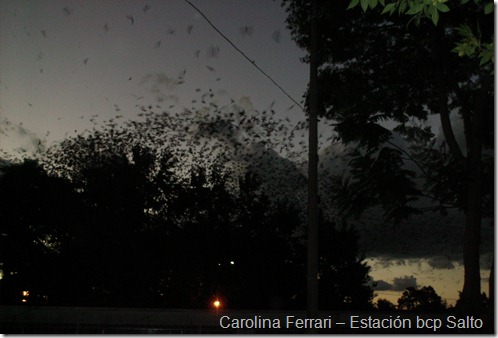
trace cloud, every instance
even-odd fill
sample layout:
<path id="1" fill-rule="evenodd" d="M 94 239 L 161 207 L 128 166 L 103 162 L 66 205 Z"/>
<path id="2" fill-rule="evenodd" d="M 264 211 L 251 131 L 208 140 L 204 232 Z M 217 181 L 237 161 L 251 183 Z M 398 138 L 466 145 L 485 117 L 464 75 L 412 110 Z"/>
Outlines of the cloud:
<path id="1" fill-rule="evenodd" d="M 489 270 L 494 263 L 494 252 L 488 252 L 481 255 L 480 264 L 481 269 L 484 269 Z"/>
<path id="2" fill-rule="evenodd" d="M 413 287 L 417 288 L 417 279 L 413 275 L 409 276 L 404 275 L 406 276 L 394 278 L 392 284 L 384 280 L 378 280 L 374 281 L 374 291 L 403 291 L 409 287 Z"/>
<path id="3" fill-rule="evenodd" d="M 28 154 L 32 154 L 45 151 L 46 147 L 46 140 L 39 138 L 37 134 L 22 125 L 24 123 L 15 123 L 6 118 L 0 119 L 0 144 L 2 144 L 2 149 L 0 149 L 0 153 L 6 154 L 9 153 L 21 154 L 21 156 Z"/>
<path id="4" fill-rule="evenodd" d="M 412 275 L 410 276 L 398 277 L 393 279 L 393 286 L 392 290 L 395 291 L 404 291 L 406 288 L 411 287 L 417 287 L 417 282 L 416 278 Z"/>
<path id="5" fill-rule="evenodd" d="M 247 112 L 254 112 L 255 109 L 254 108 L 252 101 L 249 97 L 245 96 L 244 96 L 240 98 L 238 102 L 238 106 L 243 110 Z"/>
<path id="6" fill-rule="evenodd" d="M 410 260 L 415 259 L 422 261 L 428 260 L 431 267 L 438 269 L 453 269 L 455 265 L 462 262 L 465 215 L 463 211 L 454 209 L 448 211 L 448 215 L 443 215 L 438 212 L 428 212 L 408 218 L 401 222 L 393 223 L 385 221 L 384 210 L 378 206 L 367 210 L 359 217 L 354 220 L 356 228 L 360 236 L 361 247 L 368 257 L 385 258 L 378 265 L 385 268 L 405 262 L 410 265 Z M 350 175 L 349 162 L 351 158 L 347 156 L 348 152 L 355 151 L 357 145 L 332 145 L 324 147 L 320 153 L 320 161 L 324 166 L 323 172 L 328 173 Z M 482 230 L 485 235 L 482 237 L 481 248 L 482 255 L 489 254 L 494 255 L 493 227 L 482 226 Z M 409 145 L 400 135 L 395 133 L 391 142 L 402 149 L 408 150 Z M 413 202 L 412 206 L 424 208 L 435 206 L 433 201 L 421 197 L 418 202 Z M 419 173 L 420 169 L 412 162 L 407 160 L 405 169 Z M 461 121 L 454 121 L 459 123 L 457 130 L 459 138 L 463 136 Z M 440 132 L 438 142 L 444 139 Z M 486 262 L 484 266 L 489 268 L 490 263 Z M 483 219 L 483 224 L 491 222 Z"/>
<path id="7" fill-rule="evenodd" d="M 394 265 L 394 261 L 393 260 L 391 257 L 379 256 L 381 257 L 376 257 L 376 261 L 375 263 L 376 267 L 377 265 L 381 267 L 382 268 L 388 268 Z"/>
<path id="8" fill-rule="evenodd" d="M 182 76 L 174 77 L 170 77 L 163 72 L 159 72 L 155 73 L 150 73 L 143 76 L 140 85 L 144 86 L 147 91 L 154 95 L 158 102 L 171 101 L 174 103 L 178 103 L 179 99 L 178 95 L 170 93 L 172 92 L 178 89 L 178 88 L 184 81 Z"/>
<path id="9" fill-rule="evenodd" d="M 387 282 L 383 280 L 377 280 L 376 282 L 375 280 L 375 285 L 374 290 L 379 291 L 385 291 L 394 289 L 392 284 Z"/>
<path id="10" fill-rule="evenodd" d="M 452 262 L 449 257 L 439 256 L 430 257 L 427 261 L 430 266 L 435 269 L 453 269 L 456 267 L 455 266 Z"/>
<path id="11" fill-rule="evenodd" d="M 382 268 L 389 268 L 395 266 L 406 266 L 407 264 L 407 260 L 403 258 L 397 258 L 392 255 L 390 256 L 379 256 L 375 257 L 375 259 L 374 266 Z M 412 264 L 415 263 L 410 260 L 408 260 L 408 264 Z"/>

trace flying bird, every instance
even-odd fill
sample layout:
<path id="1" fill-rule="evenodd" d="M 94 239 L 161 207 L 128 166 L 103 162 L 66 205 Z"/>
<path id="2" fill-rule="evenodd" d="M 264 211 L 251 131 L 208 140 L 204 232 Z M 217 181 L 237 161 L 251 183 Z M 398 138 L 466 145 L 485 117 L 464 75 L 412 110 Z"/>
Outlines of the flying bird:
<path id="1" fill-rule="evenodd" d="M 253 33 L 254 27 L 250 26 L 244 26 L 240 27 L 240 32 L 243 37 L 248 36 L 246 35 L 251 36 Z"/>
<path id="2" fill-rule="evenodd" d="M 133 16 L 129 15 L 125 15 L 127 16 L 125 17 L 131 21 L 131 25 L 135 24 L 134 23 L 134 19 Z"/>
<path id="3" fill-rule="evenodd" d="M 143 12 L 145 13 L 149 12 L 147 11 L 152 7 L 148 5 L 145 5 L 143 8 Z"/>
<path id="4" fill-rule="evenodd" d="M 72 9 L 68 7 L 65 7 L 63 8 L 64 14 L 68 16 L 72 14 L 73 10 Z"/>
<path id="5" fill-rule="evenodd" d="M 207 55 L 208 53 L 208 57 L 218 57 L 220 50 L 221 49 L 217 46 L 212 46 L 212 45 L 208 48 Z"/>
<path id="6" fill-rule="evenodd" d="M 272 35 L 272 39 L 277 43 L 280 43 L 281 39 L 281 34 L 279 30 L 275 30 L 277 31 L 274 31 Z"/>
<path id="7" fill-rule="evenodd" d="M 154 46 L 154 48 L 159 48 L 161 44 L 161 40 L 160 40 L 156 42 Z"/>

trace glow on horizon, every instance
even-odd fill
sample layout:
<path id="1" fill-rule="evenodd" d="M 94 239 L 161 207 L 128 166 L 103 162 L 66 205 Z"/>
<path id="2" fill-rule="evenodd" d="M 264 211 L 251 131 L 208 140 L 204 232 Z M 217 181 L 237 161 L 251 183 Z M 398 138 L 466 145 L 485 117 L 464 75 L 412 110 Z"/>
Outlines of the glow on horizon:
<path id="1" fill-rule="evenodd" d="M 389 283 L 393 283 L 393 279 L 405 276 L 413 276 L 416 280 L 416 287 L 420 288 L 424 286 L 432 286 L 436 292 L 442 299 L 446 301 L 448 306 L 454 305 L 459 298 L 459 294 L 463 287 L 464 268 L 462 264 L 458 262 L 452 262 L 455 268 L 449 269 L 436 269 L 432 267 L 423 259 L 416 259 L 404 260 L 402 265 L 394 262 L 387 267 L 379 258 L 372 258 L 368 260 L 368 265 L 372 268 L 370 275 L 375 282 L 381 280 Z M 379 298 L 386 299 L 396 305 L 404 290 L 391 289 L 389 290 L 375 290 L 374 304 Z M 481 269 L 481 292 L 486 293 L 489 297 L 489 269 Z"/>

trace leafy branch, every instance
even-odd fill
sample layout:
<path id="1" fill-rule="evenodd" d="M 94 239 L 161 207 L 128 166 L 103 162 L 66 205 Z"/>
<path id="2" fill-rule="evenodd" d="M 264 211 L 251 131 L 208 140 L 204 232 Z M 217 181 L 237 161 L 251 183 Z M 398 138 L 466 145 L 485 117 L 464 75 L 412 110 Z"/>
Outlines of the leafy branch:
<path id="1" fill-rule="evenodd" d="M 364 13 L 369 9 L 373 9 L 380 5 L 383 7 L 381 14 L 387 14 L 391 15 L 396 12 L 400 15 L 404 14 L 411 15 L 413 20 L 418 24 L 422 18 L 428 18 L 437 26 L 440 17 L 440 13 L 446 13 L 450 11 L 450 6 L 447 5 L 448 0 L 397 0 L 390 2 L 383 0 L 351 0 L 347 9 L 351 9 L 360 5 Z M 467 24 L 463 24 L 456 28 L 456 29 L 461 38 L 452 51 L 463 57 L 476 58 L 480 58 L 480 67 L 490 62 L 494 63 L 494 35 L 489 42 L 483 43 L 480 38 L 479 29 L 477 35 Z M 494 9 L 494 5 L 493 1 L 487 0 L 472 0 L 473 5 L 482 6 L 483 13 L 487 15 L 493 13 Z M 460 0 L 460 5 L 466 5 L 471 0 Z M 456 1 L 451 5 L 455 6 Z"/>

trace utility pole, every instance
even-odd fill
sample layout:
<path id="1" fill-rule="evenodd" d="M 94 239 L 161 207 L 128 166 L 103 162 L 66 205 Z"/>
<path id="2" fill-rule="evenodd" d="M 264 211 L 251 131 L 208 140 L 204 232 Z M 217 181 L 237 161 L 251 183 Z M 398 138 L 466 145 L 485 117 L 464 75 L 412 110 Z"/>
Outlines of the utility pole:
<path id="1" fill-rule="evenodd" d="M 318 314 L 318 209 L 318 184 L 317 175 L 318 153 L 317 120 L 318 101 L 317 84 L 318 56 L 317 54 L 318 46 L 318 30 L 317 21 L 318 7 L 317 0 L 311 0 L 311 29 L 310 36 L 311 40 L 310 55 L 310 81 L 308 114 L 309 122 L 309 149 L 308 172 L 308 231 L 307 242 L 308 246 L 307 257 L 307 312 L 308 318 L 317 318 Z"/>

